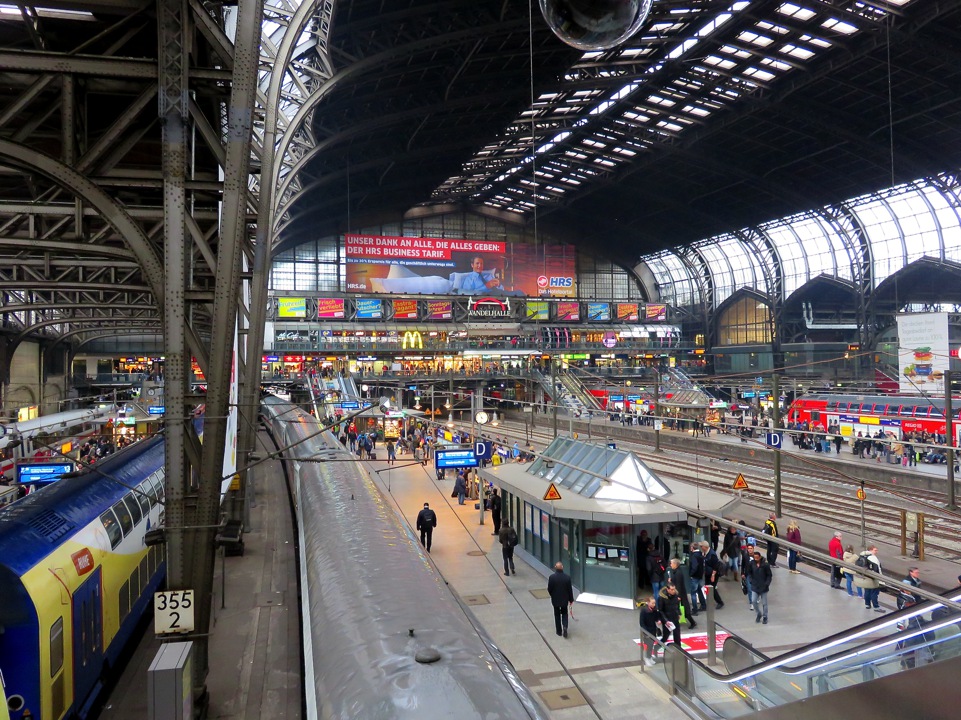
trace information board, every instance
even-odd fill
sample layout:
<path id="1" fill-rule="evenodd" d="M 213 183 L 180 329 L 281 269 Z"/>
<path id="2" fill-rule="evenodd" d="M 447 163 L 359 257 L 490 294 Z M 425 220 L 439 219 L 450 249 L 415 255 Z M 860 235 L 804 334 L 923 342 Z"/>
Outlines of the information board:
<path id="1" fill-rule="evenodd" d="M 17 482 L 23 484 L 48 484 L 60 479 L 65 474 L 74 471 L 74 464 L 70 462 L 60 462 L 56 463 L 26 463 L 17 465 L 16 472 Z"/>
<path id="2" fill-rule="evenodd" d="M 479 464 L 474 448 L 469 449 L 453 450 L 437 450 L 435 453 L 435 465 L 437 469 L 475 467 Z"/>

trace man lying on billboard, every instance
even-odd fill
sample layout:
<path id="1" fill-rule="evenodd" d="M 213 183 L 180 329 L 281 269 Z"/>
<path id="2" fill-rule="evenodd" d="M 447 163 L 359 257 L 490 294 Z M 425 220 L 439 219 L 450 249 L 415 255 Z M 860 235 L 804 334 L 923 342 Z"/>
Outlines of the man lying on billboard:
<path id="1" fill-rule="evenodd" d="M 467 272 L 452 272 L 446 277 L 438 275 L 421 276 L 400 263 L 392 263 L 387 278 L 370 278 L 371 287 L 374 292 L 399 292 L 408 293 L 473 295 L 481 293 L 486 295 L 524 297 L 525 293 L 520 290 L 508 290 L 503 287 L 499 268 L 485 269 L 483 258 L 475 255 L 471 262 L 471 270 Z"/>

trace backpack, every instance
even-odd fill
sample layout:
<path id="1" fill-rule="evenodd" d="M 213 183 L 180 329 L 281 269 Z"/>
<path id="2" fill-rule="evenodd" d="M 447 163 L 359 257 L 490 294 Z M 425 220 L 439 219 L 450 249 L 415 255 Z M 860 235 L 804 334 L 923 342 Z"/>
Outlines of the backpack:
<path id="1" fill-rule="evenodd" d="M 869 563 L 867 557 L 867 555 L 859 555 L 855 563 L 856 567 L 869 568 Z"/>
<path id="2" fill-rule="evenodd" d="M 512 528 L 507 537 L 508 546 L 512 548 L 518 544 L 519 540 L 516 531 Z"/>

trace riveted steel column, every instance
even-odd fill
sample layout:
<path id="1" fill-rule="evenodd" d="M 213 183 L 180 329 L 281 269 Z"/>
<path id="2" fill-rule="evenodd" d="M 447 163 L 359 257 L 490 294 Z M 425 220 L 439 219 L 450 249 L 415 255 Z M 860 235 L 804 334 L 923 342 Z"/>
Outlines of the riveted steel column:
<path id="1" fill-rule="evenodd" d="M 206 409 L 198 501 L 192 574 L 198 593 L 196 629 L 198 633 L 207 633 L 210 625 L 211 601 L 215 553 L 215 527 L 219 522 L 221 489 L 230 396 L 243 245 L 246 238 L 246 215 L 253 109 L 256 92 L 256 73 L 258 64 L 263 0 L 239 0 L 232 87 L 228 110 L 228 127 L 221 235 L 217 255 L 210 354 L 207 378 Z M 200 637 L 198 660 L 206 666 L 208 645 L 205 637 Z"/>
<path id="2" fill-rule="evenodd" d="M 186 403 L 189 389 L 189 355 L 186 350 L 186 307 L 187 275 L 185 242 L 187 142 L 187 65 L 186 0 L 158 0 L 158 113 L 162 126 L 162 169 L 163 175 L 165 288 L 163 310 L 165 361 L 165 399 L 166 415 L 165 476 L 167 543 L 167 565 L 168 587 L 174 589 L 192 589 L 193 580 L 188 574 L 192 541 L 184 528 L 193 524 L 187 510 L 190 469 L 186 456 L 187 436 L 190 420 Z M 202 691 L 206 670 L 205 662 L 194 662 L 194 692 Z"/>

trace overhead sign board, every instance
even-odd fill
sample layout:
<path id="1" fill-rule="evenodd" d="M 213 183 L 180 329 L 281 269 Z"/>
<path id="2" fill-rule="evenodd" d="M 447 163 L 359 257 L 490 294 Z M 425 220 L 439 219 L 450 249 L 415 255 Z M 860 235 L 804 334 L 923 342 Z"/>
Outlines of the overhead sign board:
<path id="1" fill-rule="evenodd" d="M 65 474 L 74 471 L 74 462 L 59 462 L 57 463 L 28 463 L 18 464 L 16 470 L 17 482 L 23 484 L 46 484 L 58 480 Z"/>
<path id="2" fill-rule="evenodd" d="M 435 465 L 437 469 L 454 468 L 477 467 L 479 463 L 478 459 L 475 453 L 475 448 L 470 449 L 452 450 L 437 450 L 435 453 Z"/>
<path id="3" fill-rule="evenodd" d="M 493 443 L 489 441 L 476 441 L 474 448 L 474 452 L 478 460 L 491 459 L 493 452 Z"/>

